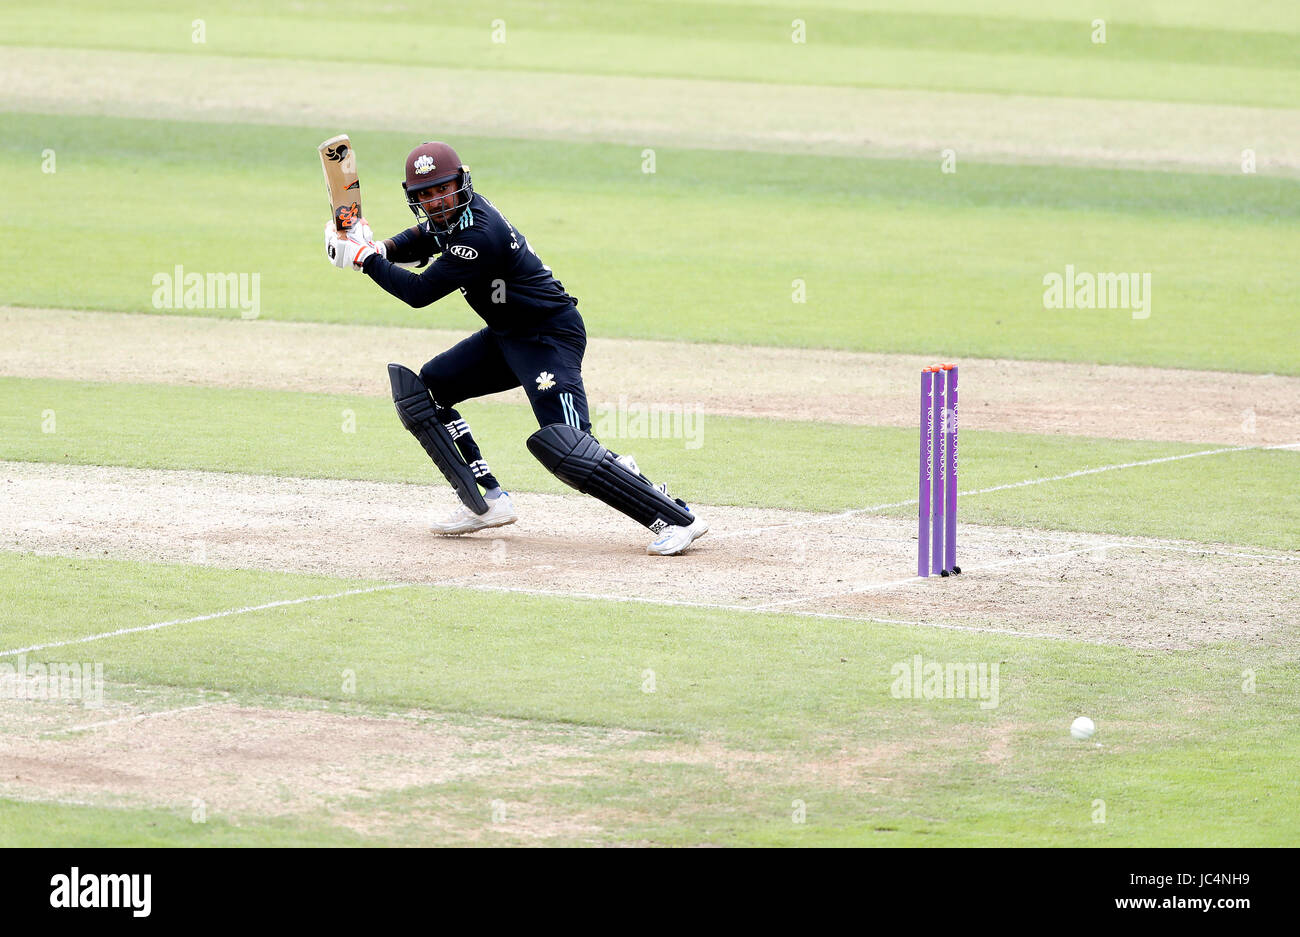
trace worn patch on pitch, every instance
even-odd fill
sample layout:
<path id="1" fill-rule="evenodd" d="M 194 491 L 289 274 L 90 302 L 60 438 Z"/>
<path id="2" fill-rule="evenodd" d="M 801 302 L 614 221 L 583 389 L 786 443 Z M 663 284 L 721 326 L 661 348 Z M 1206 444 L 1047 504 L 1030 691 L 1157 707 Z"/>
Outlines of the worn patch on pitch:
<path id="1" fill-rule="evenodd" d="M 164 807 L 192 812 L 200 801 L 206 817 L 232 819 L 325 809 L 352 816 L 355 802 L 410 788 L 461 781 L 479 781 L 543 764 L 551 771 L 559 761 L 588 758 L 646 737 L 646 733 L 576 725 L 420 712 L 384 716 L 294 708 L 256 708 L 225 700 L 203 700 L 200 692 L 191 699 L 153 699 L 109 700 L 101 711 L 42 701 L 0 700 L 0 795 L 24 799 L 108 805 Z M 357 816 L 341 825 L 364 822 Z"/>

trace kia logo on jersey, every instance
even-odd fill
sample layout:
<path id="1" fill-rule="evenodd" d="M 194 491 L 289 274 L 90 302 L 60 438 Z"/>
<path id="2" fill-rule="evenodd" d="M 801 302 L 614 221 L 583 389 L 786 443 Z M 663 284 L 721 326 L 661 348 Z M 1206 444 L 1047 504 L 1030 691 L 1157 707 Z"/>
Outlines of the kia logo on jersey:
<path id="1" fill-rule="evenodd" d="M 462 245 L 454 245 L 449 248 L 449 253 L 466 260 L 473 260 L 477 258 L 478 252 L 473 248 Z"/>

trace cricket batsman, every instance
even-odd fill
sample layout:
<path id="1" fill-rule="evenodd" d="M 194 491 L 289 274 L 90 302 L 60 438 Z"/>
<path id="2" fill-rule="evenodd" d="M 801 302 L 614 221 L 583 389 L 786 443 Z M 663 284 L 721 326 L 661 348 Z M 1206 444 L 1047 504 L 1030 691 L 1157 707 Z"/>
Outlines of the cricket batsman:
<path id="1" fill-rule="evenodd" d="M 499 210 L 472 187 L 470 173 L 450 145 L 433 141 L 416 147 L 406 158 L 403 190 L 418 224 L 378 243 L 363 218 L 342 234 L 331 220 L 324 229 L 327 254 L 336 267 L 362 272 L 390 294 L 419 309 L 458 289 L 487 326 L 425 363 L 418 375 L 398 364 L 388 365 L 398 415 L 455 489 L 464 507 L 432 526 L 439 535 L 460 535 L 514 523 L 518 519 L 510 498 L 493 475 L 456 406 L 462 401 L 523 386 L 540 428 L 526 440 L 531 453 L 560 480 L 626 514 L 655 534 L 647 552 L 656 555 L 680 555 L 709 528 L 684 502 L 643 476 L 632 456 L 613 453 L 593 437 L 581 371 L 587 335 L 575 300 Z M 426 267 L 420 274 L 398 265 L 406 263 Z"/>

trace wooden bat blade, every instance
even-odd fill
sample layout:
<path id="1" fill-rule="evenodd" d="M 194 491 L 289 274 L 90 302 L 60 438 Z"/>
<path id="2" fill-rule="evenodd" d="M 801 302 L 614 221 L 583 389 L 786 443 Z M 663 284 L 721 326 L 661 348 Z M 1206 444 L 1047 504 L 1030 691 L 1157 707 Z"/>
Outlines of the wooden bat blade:
<path id="1" fill-rule="evenodd" d="M 330 202 L 331 214 L 340 233 L 346 232 L 362 217 L 359 194 L 359 183 L 354 152 L 348 135 L 343 134 L 325 141 L 318 146 Z"/>

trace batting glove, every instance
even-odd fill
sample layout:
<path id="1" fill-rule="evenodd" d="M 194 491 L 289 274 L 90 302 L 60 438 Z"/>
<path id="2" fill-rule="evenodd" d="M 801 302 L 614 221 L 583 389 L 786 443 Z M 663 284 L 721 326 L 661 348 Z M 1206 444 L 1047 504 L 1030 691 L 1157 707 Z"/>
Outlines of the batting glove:
<path id="1" fill-rule="evenodd" d="M 356 225 L 345 235 L 339 235 L 332 221 L 325 224 L 325 243 L 327 256 L 332 263 L 341 269 L 349 269 L 360 271 L 366 259 L 373 254 L 385 255 L 383 244 L 376 244 L 372 241 L 359 239 L 357 235 L 360 225 Z"/>
<path id="2" fill-rule="evenodd" d="M 382 257 L 387 258 L 387 245 L 382 241 L 375 241 L 371 227 L 365 219 L 361 218 L 346 233 L 348 237 L 355 241 L 361 241 L 371 248 Z"/>
<path id="3" fill-rule="evenodd" d="M 375 242 L 377 248 L 381 245 L 375 241 L 372 230 L 367 221 L 362 217 L 350 228 L 344 233 L 354 240 L 365 242 Z"/>

